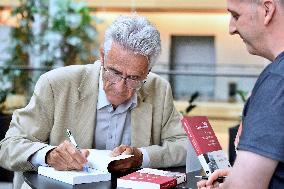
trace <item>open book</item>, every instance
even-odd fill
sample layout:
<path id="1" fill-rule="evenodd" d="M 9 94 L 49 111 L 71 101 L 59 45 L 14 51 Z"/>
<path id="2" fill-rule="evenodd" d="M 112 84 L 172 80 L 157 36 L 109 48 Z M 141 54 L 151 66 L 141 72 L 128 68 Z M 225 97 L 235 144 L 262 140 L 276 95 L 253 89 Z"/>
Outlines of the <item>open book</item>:
<path id="1" fill-rule="evenodd" d="M 222 169 L 226 168 L 231 167 L 227 157 L 224 152 L 206 116 L 193 116 L 191 117 L 185 116 L 182 120 L 183 125 L 185 130 L 192 145 L 204 170 L 207 176 L 211 174 L 217 169 Z"/>
<path id="2" fill-rule="evenodd" d="M 111 180 L 111 174 L 109 173 L 107 168 L 110 162 L 117 160 L 124 159 L 131 157 L 133 155 L 121 155 L 114 157 L 111 156 L 111 151 L 109 150 L 103 150 L 89 149 L 90 153 L 88 157 L 88 161 L 87 165 L 89 166 L 88 171 L 60 171 L 53 169 L 55 168 L 49 167 L 39 166 L 38 170 L 38 174 L 57 180 L 63 182 L 74 185 L 76 184 L 87 183 L 106 181 Z"/>

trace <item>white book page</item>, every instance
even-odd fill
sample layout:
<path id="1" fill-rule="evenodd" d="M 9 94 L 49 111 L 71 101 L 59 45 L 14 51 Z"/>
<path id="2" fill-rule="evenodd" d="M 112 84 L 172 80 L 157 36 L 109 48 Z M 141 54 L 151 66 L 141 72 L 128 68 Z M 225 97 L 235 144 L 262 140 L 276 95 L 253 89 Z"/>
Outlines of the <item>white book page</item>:
<path id="1" fill-rule="evenodd" d="M 130 157 L 134 155 L 124 155 L 114 156 L 116 157 L 111 156 L 111 152 L 113 151 L 107 150 L 102 150 L 92 149 L 88 149 L 90 153 L 87 159 L 89 167 L 100 170 L 108 172 L 107 168 L 109 163 L 112 161 L 116 160 L 125 159 Z"/>
<path id="2" fill-rule="evenodd" d="M 111 179 L 111 177 L 110 173 L 104 171 L 92 169 L 91 168 L 87 171 L 89 172 L 79 171 L 60 171 L 56 170 L 52 167 L 49 167 L 39 166 L 38 170 L 38 174 L 60 181 L 70 184 L 74 185 L 75 184 L 86 183 L 103 181 L 107 181 Z"/>
<path id="3" fill-rule="evenodd" d="M 107 181 L 111 179 L 111 174 L 108 172 L 107 167 L 110 162 L 116 160 L 124 159 L 132 156 L 134 155 L 122 155 L 114 157 L 111 156 L 111 151 L 109 150 L 100 150 L 90 149 L 89 151 L 90 153 L 88 157 L 88 162 L 89 168 L 88 172 L 80 171 L 60 171 L 56 170 L 52 167 L 47 167 L 39 166 L 38 170 L 38 174 L 64 182 L 70 184 L 74 185 L 75 184 L 86 183 L 103 181 Z"/>

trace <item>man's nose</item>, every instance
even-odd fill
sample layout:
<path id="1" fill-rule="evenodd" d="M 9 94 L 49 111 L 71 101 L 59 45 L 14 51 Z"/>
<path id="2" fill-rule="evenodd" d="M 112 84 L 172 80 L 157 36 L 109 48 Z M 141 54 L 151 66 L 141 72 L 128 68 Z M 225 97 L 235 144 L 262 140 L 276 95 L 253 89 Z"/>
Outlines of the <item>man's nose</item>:
<path id="1" fill-rule="evenodd" d="M 231 17 L 229 25 L 229 32 L 232 36 L 233 35 L 237 33 L 237 31 L 235 23 Z"/>
<path id="2" fill-rule="evenodd" d="M 120 92 L 125 90 L 127 86 L 126 85 L 126 78 L 123 77 L 122 76 L 120 81 L 116 83 L 116 90 L 120 91 Z"/>

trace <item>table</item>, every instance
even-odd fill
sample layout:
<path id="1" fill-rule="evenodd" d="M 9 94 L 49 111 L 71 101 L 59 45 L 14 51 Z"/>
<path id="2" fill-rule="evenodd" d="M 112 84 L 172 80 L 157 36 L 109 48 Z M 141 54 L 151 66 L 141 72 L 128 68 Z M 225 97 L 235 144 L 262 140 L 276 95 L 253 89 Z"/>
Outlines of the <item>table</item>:
<path id="1" fill-rule="evenodd" d="M 12 116 L 11 114 L 1 114 L 0 112 L 0 140 L 4 139 L 5 137 L 5 135 L 9 127 Z M 12 182 L 13 180 L 14 172 L 10 171 L 7 170 L 1 167 L 0 168 L 0 182 Z"/>
<path id="2" fill-rule="evenodd" d="M 112 175 L 112 177 L 111 181 L 101 182 L 92 183 L 86 184 L 72 185 L 61 182 L 44 176 L 40 175 L 33 171 L 34 172 L 24 172 L 24 179 L 27 184 L 32 188 L 35 189 L 48 189 L 52 188 L 61 189 L 95 189 L 113 189 L 117 188 L 116 185 L 117 176 L 116 175 Z M 187 174 L 187 182 L 185 183 L 180 184 L 175 188 L 178 189 L 197 189 L 196 182 L 200 179 L 198 179 L 193 176 L 198 175 L 200 175 L 201 171 L 199 170 L 200 171 L 196 171 L 188 173 Z M 167 168 L 162 170 L 185 172 L 185 167 L 177 167 L 175 168 Z"/>

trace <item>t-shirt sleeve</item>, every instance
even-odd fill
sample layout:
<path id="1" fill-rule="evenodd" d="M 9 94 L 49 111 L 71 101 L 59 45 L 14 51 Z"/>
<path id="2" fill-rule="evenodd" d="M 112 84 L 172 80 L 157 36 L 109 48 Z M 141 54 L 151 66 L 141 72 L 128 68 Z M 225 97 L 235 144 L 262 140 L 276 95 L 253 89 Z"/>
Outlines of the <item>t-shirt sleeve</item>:
<path id="1" fill-rule="evenodd" d="M 270 74 L 263 81 L 260 85 L 255 88 L 251 97 L 247 105 L 244 110 L 243 119 L 243 128 L 238 149 L 252 152 L 275 160 L 284 162 L 284 79 L 282 76 L 275 74 Z"/>

